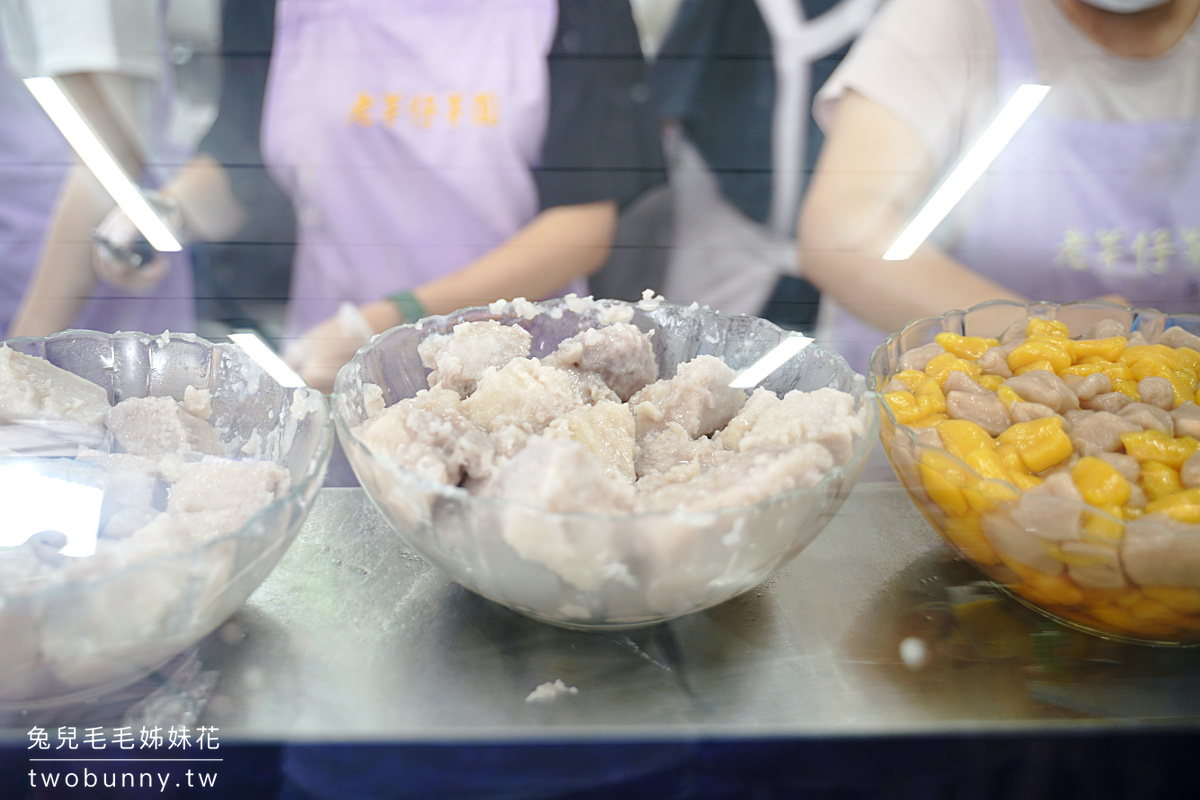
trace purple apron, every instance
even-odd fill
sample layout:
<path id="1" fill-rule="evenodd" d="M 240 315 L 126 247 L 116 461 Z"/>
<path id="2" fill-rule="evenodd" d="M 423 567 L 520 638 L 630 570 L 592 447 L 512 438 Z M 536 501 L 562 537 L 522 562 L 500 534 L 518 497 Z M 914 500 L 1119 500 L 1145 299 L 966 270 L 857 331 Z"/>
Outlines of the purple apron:
<path id="1" fill-rule="evenodd" d="M 280 0 L 263 123 L 264 157 L 296 206 L 298 233 L 287 328 L 293 336 L 334 315 L 341 301 L 365 303 L 451 273 L 509 238 L 538 213 L 538 195 L 531 170 L 538 162 L 548 116 L 548 55 L 557 21 L 556 0 L 335 0 Z"/>
<path id="2" fill-rule="evenodd" d="M 4 66 L 0 48 L 0 327 L 0 339 L 14 318 L 39 259 L 45 234 L 63 183 L 76 161 L 72 150 L 20 80 Z M 72 322 L 71 327 L 113 332 L 120 330 L 160 333 L 165 330 L 190 331 L 195 327 L 194 297 L 189 262 L 184 256 L 175 256 L 171 269 L 155 288 L 144 294 L 131 293 L 98 281 L 90 298 Z"/>
<path id="3" fill-rule="evenodd" d="M 1154 307 L 1170 312 L 1200 311 L 1197 292 L 1200 281 L 1200 119 L 1188 118 L 1133 122 L 1057 119 L 1040 110 L 1034 113 L 995 161 L 983 180 L 982 197 L 957 242 L 945 249 L 978 273 L 1033 300 L 1063 302 L 1119 293 L 1135 305 Z M 999 97 L 1007 98 L 1020 83 L 1038 82 L 1018 0 L 987 0 L 997 37 Z M 835 344 L 856 370 L 865 371 L 872 348 L 883 341 L 883 335 L 839 310 Z"/>

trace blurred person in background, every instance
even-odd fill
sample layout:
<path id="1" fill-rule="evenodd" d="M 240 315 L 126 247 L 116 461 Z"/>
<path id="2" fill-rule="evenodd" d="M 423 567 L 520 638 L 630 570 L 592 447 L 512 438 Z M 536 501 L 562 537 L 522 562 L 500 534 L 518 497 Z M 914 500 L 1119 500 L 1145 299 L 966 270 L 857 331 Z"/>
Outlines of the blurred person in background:
<path id="1" fill-rule="evenodd" d="M 190 154 L 215 115 L 216 65 L 213 55 L 219 34 L 218 0 L 90 0 L 3 0 L 0 4 L 4 61 L 0 74 L 0 319 L 9 335 L 44 335 L 71 327 L 102 330 L 191 330 L 195 319 L 191 274 L 183 254 L 172 256 L 180 264 L 166 276 L 155 275 L 155 266 L 141 273 L 154 279 L 125 287 L 93 277 L 91 232 L 110 215 L 115 203 L 88 169 L 77 161 L 67 142 L 22 82 L 24 78 L 53 77 L 132 181 L 148 187 L 160 184 Z"/>
<path id="2" fill-rule="evenodd" d="M 823 294 L 818 334 L 864 372 L 872 349 L 909 321 L 993 299 L 1064 301 L 1100 298 L 1175 311 L 1197 310 L 1200 258 L 1200 0 L 890 0 L 818 96 L 815 111 L 828 136 L 800 217 L 799 259 Z M 918 208 L 1020 84 L 1047 84 L 1049 93 L 981 179 L 926 242 L 907 260 L 883 261 L 882 256 Z"/>
<path id="3" fill-rule="evenodd" d="M 586 293 L 584 278 L 605 263 L 620 208 L 663 179 L 665 168 L 629 3 L 609 0 L 538 0 L 407 2 L 280 0 L 272 14 L 270 2 L 241 2 L 226 6 L 226 26 L 232 35 L 245 18 L 274 19 L 274 32 L 261 43 L 271 58 L 265 86 L 224 82 L 220 113 L 197 158 L 165 189 L 183 208 L 189 238 L 225 240 L 262 210 L 262 199 L 246 194 L 245 178 L 264 162 L 295 208 L 296 245 L 286 319 L 286 357 L 310 384 L 329 392 L 336 372 L 372 334 L 420 317 L 519 296 L 535 300 L 571 291 Z"/>
<path id="4" fill-rule="evenodd" d="M 618 242 L 637 246 L 650 229 L 659 248 L 621 247 L 593 283 L 598 293 L 633 299 L 649 284 L 675 302 L 698 302 L 726 312 L 760 315 L 787 327 L 811 332 L 816 320 L 817 292 L 796 270 L 795 229 L 799 200 L 820 149 L 821 133 L 810 113 L 813 93 L 822 85 L 876 9 L 877 0 L 683 0 L 661 39 L 646 37 L 656 102 L 664 120 L 666 149 L 670 157 L 670 184 L 647 196 L 622 219 Z"/>

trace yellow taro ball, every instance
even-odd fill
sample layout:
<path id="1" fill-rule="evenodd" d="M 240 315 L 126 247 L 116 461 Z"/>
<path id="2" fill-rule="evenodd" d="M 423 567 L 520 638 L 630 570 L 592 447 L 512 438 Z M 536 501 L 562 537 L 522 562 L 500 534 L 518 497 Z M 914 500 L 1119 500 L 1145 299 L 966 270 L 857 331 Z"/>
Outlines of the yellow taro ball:
<path id="1" fill-rule="evenodd" d="M 1073 365 L 1073 358 L 1063 342 L 1040 340 L 1042 341 L 1026 341 L 1012 350 L 1007 359 L 1008 366 L 1015 372 L 1030 365 L 1045 363 L 1050 365 L 1048 370 L 1057 372 Z"/>
<path id="2" fill-rule="evenodd" d="M 1111 543 L 1119 542 L 1123 538 L 1125 530 L 1122 507 L 1114 505 L 1101 506 L 1101 510 L 1105 513 L 1087 511 L 1083 515 L 1083 531 L 1086 538 Z"/>
<path id="3" fill-rule="evenodd" d="M 1192 455 L 1200 449 L 1200 442 L 1189 436 L 1175 437 L 1157 430 L 1147 430 L 1120 434 L 1120 439 L 1125 449 L 1126 453 L 1140 462 L 1156 461 L 1177 469 Z"/>
<path id="4" fill-rule="evenodd" d="M 1006 407 L 1010 406 L 1015 402 L 1023 402 L 1023 399 L 1009 386 L 1001 385 L 997 391 L 997 395 Z"/>
<path id="5" fill-rule="evenodd" d="M 970 505 L 961 488 L 971 486 L 974 480 L 965 466 L 948 453 L 937 450 L 922 450 L 919 467 L 925 489 L 935 503 L 952 516 L 962 516 L 970 512 Z"/>
<path id="6" fill-rule="evenodd" d="M 977 379 L 978 383 L 985 388 L 994 392 L 1000 388 L 1005 379 L 1002 375 L 988 374 L 981 374 Z"/>
<path id="7" fill-rule="evenodd" d="M 1149 460 L 1141 463 L 1141 469 L 1139 483 L 1149 501 L 1157 500 L 1182 490 L 1182 484 L 1180 473 L 1174 468 L 1160 462 Z"/>
<path id="8" fill-rule="evenodd" d="M 977 424 L 968 420 L 958 419 L 947 419 L 937 425 L 938 434 L 946 450 L 965 461 L 970 453 L 980 448 L 993 449 L 995 444 L 990 434 Z"/>
<path id="9" fill-rule="evenodd" d="M 1083 601 L 1083 595 L 1080 588 L 1062 574 L 1052 576 L 1038 571 L 1018 561 L 1001 557 L 1005 564 L 1016 573 L 1024 585 L 1032 589 L 1035 601 L 1049 605 L 1077 605 Z M 1014 590 L 1024 595 L 1021 584 L 1009 585 Z"/>
<path id="10" fill-rule="evenodd" d="M 1184 587 L 1154 587 L 1142 587 L 1142 592 L 1147 596 L 1179 612 L 1187 614 L 1195 614 L 1200 613 L 1200 590 Z"/>
<path id="11" fill-rule="evenodd" d="M 914 369 L 906 369 L 894 375 L 892 379 L 905 385 L 909 391 L 916 393 L 918 389 L 931 380 L 925 373 Z"/>
<path id="12" fill-rule="evenodd" d="M 1031 420 L 1014 424 L 1000 434 L 999 441 L 1014 446 L 1022 462 L 1030 473 L 1039 473 L 1057 464 L 1071 455 L 1073 447 L 1069 438 L 1062 428 L 1062 419 L 1056 416 Z"/>
<path id="13" fill-rule="evenodd" d="M 1067 348 L 1072 353 L 1074 360 L 1078 362 L 1085 358 L 1098 357 L 1106 361 L 1113 362 L 1120 358 L 1126 346 L 1126 339 L 1122 336 L 1115 336 L 1102 339 L 1080 340 L 1073 340 L 1068 343 Z"/>
<path id="14" fill-rule="evenodd" d="M 1131 485 L 1111 464 L 1096 457 L 1086 456 L 1078 461 L 1071 471 L 1072 479 L 1086 502 L 1096 507 L 1111 505 L 1122 506 L 1129 500 L 1131 493 Z"/>
<path id="15" fill-rule="evenodd" d="M 950 372 L 957 370 L 962 372 L 972 378 L 978 377 L 983 370 L 977 363 L 963 359 L 947 351 L 935 357 L 926 364 L 925 373 L 936 381 L 939 385 L 943 383 Z"/>
<path id="16" fill-rule="evenodd" d="M 1009 444 L 1000 443 L 997 447 L 995 452 L 1000 459 L 1012 483 L 1021 490 L 1027 490 L 1042 483 L 1042 480 L 1029 472 L 1015 447 Z"/>
<path id="17" fill-rule="evenodd" d="M 992 338 L 962 336 L 952 332 L 941 332 L 934 337 L 935 341 L 949 352 L 960 358 L 969 359 L 978 359 L 990 348 L 999 345 L 999 340 Z"/>
<path id="18" fill-rule="evenodd" d="M 969 558 L 984 565 L 994 565 L 999 563 L 999 558 L 981 530 L 979 519 L 973 515 L 968 517 L 947 519 L 944 526 L 945 536 Z"/>
<path id="19" fill-rule="evenodd" d="M 1024 365 L 1014 368 L 1013 371 L 1015 375 L 1022 375 L 1028 372 L 1035 371 L 1041 371 L 1056 372 L 1055 365 L 1046 359 L 1034 361 Z"/>
<path id="20" fill-rule="evenodd" d="M 898 422 L 903 425 L 910 425 L 924 416 L 924 412 L 914 395 L 907 391 L 894 391 L 882 394 L 884 401 Z"/>
<path id="21" fill-rule="evenodd" d="M 1145 509 L 1145 514 L 1163 513 L 1175 520 L 1190 524 L 1200 524 L 1200 489 L 1186 489 L 1148 503 Z"/>
<path id="22" fill-rule="evenodd" d="M 1051 320 L 1037 317 L 1033 317 L 1028 320 L 1026 327 L 1026 337 L 1043 336 L 1069 337 L 1069 328 L 1063 323 L 1055 320 Z"/>

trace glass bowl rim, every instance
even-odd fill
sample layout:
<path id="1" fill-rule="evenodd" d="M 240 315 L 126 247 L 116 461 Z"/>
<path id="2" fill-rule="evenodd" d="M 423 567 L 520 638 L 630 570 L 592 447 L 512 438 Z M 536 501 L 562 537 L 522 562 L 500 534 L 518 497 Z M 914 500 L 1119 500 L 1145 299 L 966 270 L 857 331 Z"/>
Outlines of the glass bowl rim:
<path id="1" fill-rule="evenodd" d="M 753 503 L 701 510 L 679 508 L 618 514 L 602 514 L 590 512 L 554 512 L 532 503 L 473 495 L 467 489 L 434 481 L 402 467 L 394 459 L 375 454 L 351 432 L 343 410 L 348 402 L 343 388 L 362 357 L 408 330 L 422 331 L 428 323 L 436 323 L 438 328 L 458 322 L 506 318 L 497 309 L 503 301 L 484 306 L 474 306 L 396 326 L 371 338 L 336 375 L 331 412 L 339 437 L 368 453 L 387 469 L 425 493 L 466 505 L 497 509 L 522 509 L 554 521 L 626 524 L 655 519 L 667 519 L 700 526 L 726 515 L 759 514 L 777 503 L 789 502 L 804 496 L 822 496 L 846 475 L 854 473 L 865 464 L 878 438 L 879 409 L 866 377 L 852 370 L 840 354 L 814 341 L 803 349 L 817 348 L 834 359 L 840 376 L 848 378 L 854 388 L 847 392 L 853 398 L 856 414 L 864 423 L 864 431 L 855 437 L 852 453 L 846 464 L 833 467 L 814 485 L 786 490 Z M 542 312 L 558 308 L 570 309 L 571 304 L 583 300 L 605 307 L 626 307 L 652 312 L 660 308 L 688 310 L 732 319 L 743 318 L 767 326 L 785 336 L 794 334 L 763 318 L 745 314 L 729 314 L 694 303 L 687 305 L 674 304 L 657 297 L 634 301 L 568 297 L 539 301 L 525 301 Z M 529 318 L 514 310 L 511 322 Z"/>
<path id="2" fill-rule="evenodd" d="M 291 481 L 287 492 L 260 508 L 237 530 L 174 553 L 151 556 L 121 567 L 77 580 L 54 580 L 30 592 L 10 592 L 0 588 L 0 597 L 12 601 L 26 602 L 51 595 L 85 591 L 128 576 L 142 570 L 164 565 L 181 558 L 190 558 L 230 541 L 259 538 L 251 534 L 260 524 L 261 520 L 306 497 L 321 476 L 332 451 L 334 431 L 331 405 L 325 394 L 307 387 L 298 387 L 294 390 L 281 386 L 286 392 L 304 389 L 319 400 L 324 419 L 321 436 L 317 447 L 298 478 Z M 145 345 L 164 341 L 182 341 L 204 345 L 215 351 L 241 353 L 239 357 L 255 363 L 242 349 L 232 342 L 215 342 L 194 333 L 165 331 L 160 334 L 125 331 L 110 333 L 87 329 L 68 329 L 51 335 L 12 337 L 0 342 L 0 346 L 6 347 L 15 342 L 45 342 L 59 339 L 136 340 Z M 264 370 L 262 377 L 275 381 Z"/>

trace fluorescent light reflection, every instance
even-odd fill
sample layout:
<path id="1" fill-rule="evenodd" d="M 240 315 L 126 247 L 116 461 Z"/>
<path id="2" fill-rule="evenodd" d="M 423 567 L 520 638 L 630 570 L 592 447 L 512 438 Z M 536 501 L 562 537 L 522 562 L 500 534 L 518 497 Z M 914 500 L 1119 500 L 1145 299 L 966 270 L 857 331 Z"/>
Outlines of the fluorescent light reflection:
<path id="1" fill-rule="evenodd" d="M 299 388 L 307 385 L 303 379 L 293 370 L 256 334 L 251 332 L 230 333 L 229 339 L 244 350 L 252 359 L 262 367 L 264 371 L 285 388 Z"/>
<path id="2" fill-rule="evenodd" d="M 59 551 L 63 556 L 84 557 L 93 555 L 96 551 L 103 496 L 103 489 L 42 475 L 30 463 L 0 465 L 0 506 L 5 509 L 3 522 L 0 526 L 0 547 L 14 547 L 22 545 L 32 536 L 47 531 L 56 531 L 63 534 L 68 543 Z"/>
<path id="3" fill-rule="evenodd" d="M 910 257 L 954 207 L 991 164 L 1049 92 L 1050 86 L 1034 84 L 1021 85 L 983 133 L 885 253 L 883 259 L 889 261 L 904 260 Z"/>
<path id="4" fill-rule="evenodd" d="M 178 252 L 183 248 L 169 226 L 152 207 L 135 183 L 131 180 L 54 78 L 40 77 L 23 80 L 26 86 L 84 163 L 142 234 L 153 248 L 161 252 Z"/>
<path id="5" fill-rule="evenodd" d="M 735 377 L 728 385 L 732 388 L 747 389 L 756 387 L 772 374 L 814 341 L 814 339 L 797 334 L 786 338 Z"/>

